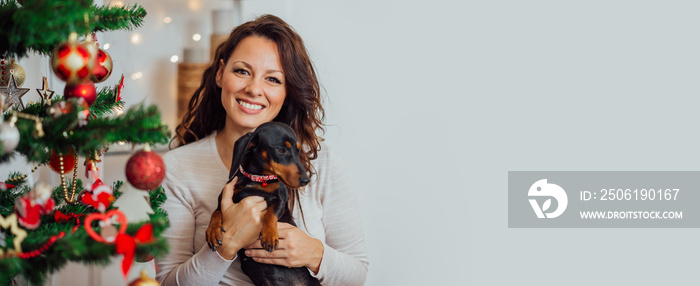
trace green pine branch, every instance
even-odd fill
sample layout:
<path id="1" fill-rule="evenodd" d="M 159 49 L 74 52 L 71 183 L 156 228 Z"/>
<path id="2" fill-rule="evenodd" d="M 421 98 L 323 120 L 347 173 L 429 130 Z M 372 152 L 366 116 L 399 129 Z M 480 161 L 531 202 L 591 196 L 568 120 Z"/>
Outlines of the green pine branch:
<path id="1" fill-rule="evenodd" d="M 80 36 L 96 32 L 119 30 L 130 30 L 141 25 L 146 14 L 145 9 L 138 5 L 118 7 L 91 6 L 91 1 L 83 0 L 78 1 L 66 0 L 25 0 L 22 6 L 11 0 L 0 1 L 0 56 L 22 58 L 31 50 L 45 55 L 50 55 L 53 49 L 59 44 L 66 41 L 70 32 L 77 32 Z"/>
<path id="2" fill-rule="evenodd" d="M 22 250 L 26 252 L 41 248 L 51 237 L 63 232 L 66 236 L 57 241 L 42 255 L 34 258 L 22 259 L 16 257 L 0 259 L 0 285 L 6 285 L 11 278 L 17 275 L 22 275 L 33 285 L 42 285 L 46 279 L 48 274 L 61 268 L 69 261 L 105 265 L 109 263 L 115 252 L 115 245 L 97 242 L 88 235 L 82 222 L 73 233 L 73 228 L 77 225 L 75 220 L 59 222 L 58 223 L 52 214 L 42 216 L 40 225 L 37 229 L 28 231 L 28 235 L 22 244 Z M 158 188 L 150 192 L 151 205 L 155 213 L 149 216 L 150 221 L 129 224 L 126 233 L 133 236 L 144 223 L 152 223 L 155 242 L 136 246 L 136 257 L 160 257 L 168 251 L 167 241 L 160 236 L 169 225 L 166 212 L 159 207 L 165 199 L 165 194 L 163 188 Z M 63 192 L 62 188 L 55 188 L 52 196 L 58 206 L 57 210 L 66 214 L 87 215 L 98 211 L 91 207 L 81 204 L 64 204 Z M 16 198 L 29 191 L 29 187 L 25 185 L 16 185 L 21 191 L 0 191 L 0 210 L 12 209 Z M 124 182 L 118 181 L 113 184 L 115 197 L 121 193 L 118 188 L 122 186 Z M 12 245 L 13 236 L 9 233 L 5 241 L 7 245 Z M 5 217 L 13 211 L 7 212 L 2 212 Z M 93 226 L 98 234 L 99 227 Z M 82 187 L 82 182 L 78 181 L 77 185 Z M 76 194 L 83 188 L 78 187 Z"/>
<path id="3" fill-rule="evenodd" d="M 96 101 L 93 104 L 89 109 L 91 118 L 103 117 L 115 114 L 119 110 L 124 107 L 124 102 L 120 100 L 117 100 L 119 89 L 119 84 L 109 87 L 104 87 L 98 92 Z M 46 118 L 50 117 L 49 110 L 46 105 L 39 102 L 40 103 L 32 103 L 26 104 L 24 109 L 21 110 L 22 113 Z M 52 99 L 52 103 L 63 101 L 64 99 L 61 95 L 55 94 Z M 6 115 L 6 119 L 12 116 Z M 19 111 L 15 106 L 14 110 Z"/>
<path id="4" fill-rule="evenodd" d="M 75 135 L 80 144 L 78 149 L 96 150 L 101 146 L 118 142 L 124 142 L 138 144 L 148 143 L 157 144 L 167 144 L 169 141 L 170 133 L 166 125 L 161 122 L 159 109 L 155 105 L 145 106 L 141 105 L 137 105 L 126 111 L 123 115 L 113 118 L 98 118 L 90 121 L 86 127 L 91 131 L 83 133 L 76 131 Z M 82 138 L 91 142 L 83 142 Z"/>
<path id="5" fill-rule="evenodd" d="M 89 109 L 91 114 L 86 125 L 82 126 L 80 115 L 84 109 L 72 99 L 66 102 L 74 106 L 70 112 L 53 118 L 50 111 L 52 107 L 38 103 L 27 106 L 21 113 L 37 116 L 41 118 L 43 136 L 38 136 L 36 121 L 19 118 L 16 125 L 20 132 L 20 142 L 16 151 L 26 156 L 29 161 L 41 164 L 48 162 L 52 151 L 65 154 L 70 150 L 84 157 L 90 157 L 94 152 L 114 143 L 121 142 L 140 144 L 146 143 L 157 144 L 168 144 L 170 133 L 167 127 L 161 120 L 159 110 L 155 105 L 145 106 L 141 105 L 133 106 L 120 116 L 108 117 L 115 110 L 121 107 L 123 102 L 116 101 L 116 89 L 105 88 L 101 91 L 95 104 Z M 12 119 L 12 112 L 5 113 L 5 121 Z M 10 155 L 6 154 L 0 158 L 0 162 L 9 160 Z"/>
<path id="6" fill-rule="evenodd" d="M 90 114 L 91 118 L 99 118 L 111 115 L 117 113 L 117 111 L 122 109 L 124 105 L 123 101 L 117 99 L 119 85 L 118 84 L 113 87 L 106 87 L 102 88 L 99 92 L 96 100 L 90 108 Z"/>
<path id="7" fill-rule="evenodd" d="M 22 194 L 28 191 L 29 189 L 26 185 L 26 177 L 22 179 L 15 179 L 19 178 L 23 175 L 18 172 L 12 172 L 8 177 L 8 179 L 2 182 L 6 182 L 12 179 L 13 180 L 12 185 L 16 186 L 15 188 L 6 190 L 4 191 L 0 191 L 0 216 L 6 217 L 11 214 L 14 210 L 14 203 L 16 198 Z"/>
<path id="8" fill-rule="evenodd" d="M 130 30 L 141 26 L 144 18 L 147 14 L 144 8 L 137 5 L 129 7 L 122 7 L 91 6 L 93 15 L 97 15 L 98 20 L 93 30 L 97 32 L 124 29 Z"/>

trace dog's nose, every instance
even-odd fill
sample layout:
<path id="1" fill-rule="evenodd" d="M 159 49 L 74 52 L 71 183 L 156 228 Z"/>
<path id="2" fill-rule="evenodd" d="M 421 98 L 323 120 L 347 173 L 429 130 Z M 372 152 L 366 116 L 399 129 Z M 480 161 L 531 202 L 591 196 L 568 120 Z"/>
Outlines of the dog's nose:
<path id="1" fill-rule="evenodd" d="M 300 182 L 301 186 L 303 186 L 307 185 L 310 181 L 311 180 L 307 177 L 302 177 L 301 179 L 300 177 Z"/>

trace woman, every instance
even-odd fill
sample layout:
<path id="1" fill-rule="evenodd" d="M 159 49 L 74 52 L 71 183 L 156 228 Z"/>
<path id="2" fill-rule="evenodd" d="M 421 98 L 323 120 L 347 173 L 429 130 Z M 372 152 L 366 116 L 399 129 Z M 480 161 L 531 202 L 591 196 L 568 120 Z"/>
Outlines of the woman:
<path id="1" fill-rule="evenodd" d="M 236 252 L 245 247 L 246 254 L 258 262 L 293 267 L 305 267 L 324 285 L 362 285 L 366 277 L 368 262 L 355 194 L 350 189 L 350 183 L 338 158 L 323 145 L 316 131 L 323 131 L 323 109 L 321 104 L 318 80 L 302 40 L 284 21 L 274 16 L 266 15 L 236 27 L 227 40 L 218 47 L 211 65 L 204 73 L 201 86 L 190 101 L 188 110 L 177 129 L 176 139 L 180 146 L 164 155 L 167 173 L 163 186 L 168 197 L 164 205 L 169 215 L 170 227 L 164 234 L 170 244 L 170 253 L 157 262 L 157 279 L 164 285 L 251 285 L 250 279 L 242 272 Z M 290 193 L 290 206 L 298 228 L 286 223 L 278 223 L 279 249 L 271 253 L 262 249 L 258 238 L 261 228 L 261 217 L 267 206 L 261 197 L 247 197 L 237 204 L 232 203 L 233 182 L 226 184 L 230 168 L 234 143 L 242 135 L 269 121 L 280 121 L 292 126 L 303 146 L 302 162 L 310 173 L 312 181 L 305 189 Z M 222 203 L 224 238 L 220 247 L 213 251 L 206 245 L 205 234 L 211 213 L 217 208 L 217 198 L 223 187 Z"/>

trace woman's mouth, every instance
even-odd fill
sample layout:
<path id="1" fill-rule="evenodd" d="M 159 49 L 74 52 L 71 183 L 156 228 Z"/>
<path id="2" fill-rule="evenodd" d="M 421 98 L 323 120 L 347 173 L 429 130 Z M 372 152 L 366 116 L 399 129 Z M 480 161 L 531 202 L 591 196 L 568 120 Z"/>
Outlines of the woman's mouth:
<path id="1" fill-rule="evenodd" d="M 255 111 L 263 110 L 264 106 L 256 104 L 249 103 L 241 100 L 237 100 L 238 104 L 243 108 Z"/>

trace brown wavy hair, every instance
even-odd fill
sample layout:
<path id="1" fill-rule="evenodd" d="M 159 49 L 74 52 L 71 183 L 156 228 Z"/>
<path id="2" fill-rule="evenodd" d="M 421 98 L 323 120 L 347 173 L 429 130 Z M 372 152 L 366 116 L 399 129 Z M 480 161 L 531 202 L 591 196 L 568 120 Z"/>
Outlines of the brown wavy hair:
<path id="1" fill-rule="evenodd" d="M 225 65 L 240 41 L 247 37 L 258 36 L 268 39 L 276 43 L 283 71 L 285 75 L 285 85 L 287 93 L 282 107 L 279 114 L 272 120 L 285 123 L 292 127 L 303 147 L 300 156 L 301 161 L 310 176 L 316 172 L 310 161 L 316 159 L 323 139 L 318 133 L 323 134 L 325 130 L 323 122 L 325 115 L 321 102 L 320 90 L 318 80 L 314 68 L 302 39 L 288 24 L 278 17 L 271 15 L 263 15 L 252 21 L 247 22 L 237 27 L 232 31 L 227 40 L 218 46 L 210 66 L 205 70 L 200 87 L 194 93 L 189 103 L 188 108 L 176 130 L 176 135 L 173 139 L 178 146 L 186 145 L 206 136 L 217 130 L 223 129 L 227 115 L 221 101 L 221 88 L 216 85 L 216 75 L 221 65 Z"/>

